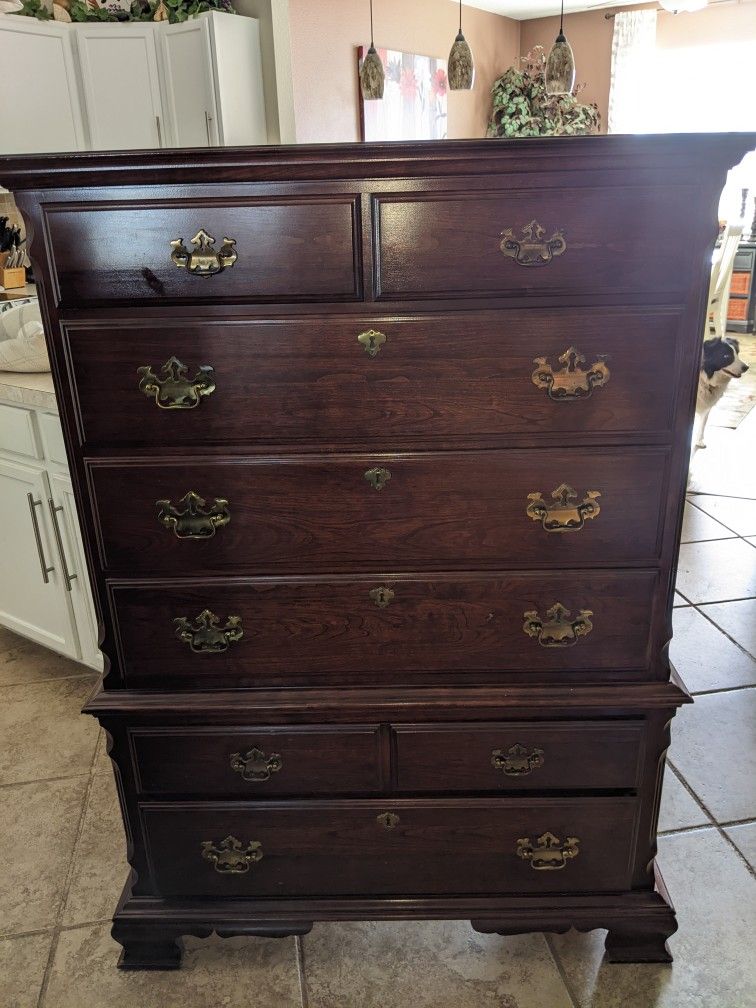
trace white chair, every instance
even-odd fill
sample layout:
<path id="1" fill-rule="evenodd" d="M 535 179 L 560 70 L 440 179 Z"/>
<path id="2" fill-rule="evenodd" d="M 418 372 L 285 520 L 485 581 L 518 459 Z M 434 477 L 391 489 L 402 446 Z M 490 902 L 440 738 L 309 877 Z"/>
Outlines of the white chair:
<path id="1" fill-rule="evenodd" d="M 735 257 L 743 230 L 743 225 L 727 223 L 724 229 L 720 243 L 713 253 L 708 305 L 707 322 L 703 339 L 722 338 L 726 335 L 726 325 L 729 291 L 733 270 Z"/>

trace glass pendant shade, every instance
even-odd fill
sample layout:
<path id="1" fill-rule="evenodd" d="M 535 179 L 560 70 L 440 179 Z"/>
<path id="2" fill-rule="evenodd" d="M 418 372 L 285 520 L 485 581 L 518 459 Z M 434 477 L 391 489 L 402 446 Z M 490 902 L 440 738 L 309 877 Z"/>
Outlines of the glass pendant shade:
<path id="1" fill-rule="evenodd" d="M 380 100 L 384 97 L 385 75 L 382 61 L 372 42 L 362 62 L 359 75 L 363 100 Z"/>
<path id="2" fill-rule="evenodd" d="M 545 85 L 546 93 L 550 95 L 558 95 L 571 94 L 575 83 L 575 64 L 574 57 L 571 47 L 561 30 L 546 60 L 545 75 Z"/>
<path id="3" fill-rule="evenodd" d="M 474 82 L 474 64 L 472 52 L 460 28 L 454 42 L 448 58 L 448 83 L 450 90 L 471 90 Z"/>

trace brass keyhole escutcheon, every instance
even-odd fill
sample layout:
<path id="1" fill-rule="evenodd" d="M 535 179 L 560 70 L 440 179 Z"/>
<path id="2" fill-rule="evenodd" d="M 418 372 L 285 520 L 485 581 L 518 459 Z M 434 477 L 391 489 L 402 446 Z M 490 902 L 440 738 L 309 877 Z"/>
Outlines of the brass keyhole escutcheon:
<path id="1" fill-rule="evenodd" d="M 364 478 L 376 491 L 380 491 L 384 488 L 391 478 L 391 474 L 388 469 L 381 467 L 376 467 L 370 469 L 364 473 Z"/>
<path id="2" fill-rule="evenodd" d="M 374 358 L 379 352 L 382 346 L 387 340 L 386 335 L 382 332 L 371 329 L 358 335 L 357 340 L 364 348 L 369 357 Z"/>
<path id="3" fill-rule="evenodd" d="M 387 830 L 393 830 L 400 824 L 400 817 L 394 813 L 390 812 L 386 812 L 381 814 L 376 817 L 376 821 Z"/>
<path id="4" fill-rule="evenodd" d="M 394 590 L 387 586 L 380 586 L 373 589 L 369 592 L 369 598 L 380 608 L 387 608 L 395 596 Z"/>

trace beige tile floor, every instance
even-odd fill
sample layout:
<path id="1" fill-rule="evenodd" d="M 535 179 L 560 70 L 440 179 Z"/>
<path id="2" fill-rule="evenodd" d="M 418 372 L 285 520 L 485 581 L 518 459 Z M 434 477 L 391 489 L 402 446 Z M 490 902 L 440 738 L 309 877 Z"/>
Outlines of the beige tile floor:
<path id="1" fill-rule="evenodd" d="M 125 844 L 108 761 L 95 722 L 77 713 L 95 679 L 74 664 L 0 631 L 0 1008 L 374 1008 L 411 1003 L 419 1008 L 718 1008 L 749 1008 L 756 1003 L 756 964 L 752 944 L 756 928 L 756 459 L 756 411 L 735 431 L 711 428 L 708 449 L 697 457 L 693 489 L 687 506 L 674 621 L 673 659 L 697 700 L 676 718 L 661 815 L 660 862 L 678 910 L 680 929 L 670 942 L 676 960 L 672 966 L 603 965 L 603 933 L 503 937 L 476 935 L 464 921 L 390 925 L 365 923 L 318 925 L 303 940 L 187 939 L 186 963 L 179 973 L 123 973 L 115 969 L 118 948 L 109 936 L 109 918 L 126 877 Z"/>

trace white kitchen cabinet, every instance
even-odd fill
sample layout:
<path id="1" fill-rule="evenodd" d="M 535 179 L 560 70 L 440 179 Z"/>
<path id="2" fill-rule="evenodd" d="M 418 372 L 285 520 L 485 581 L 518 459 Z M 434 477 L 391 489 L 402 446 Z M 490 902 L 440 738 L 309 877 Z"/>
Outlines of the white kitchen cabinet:
<path id="1" fill-rule="evenodd" d="M 64 23 L 40 22 L 26 16 L 0 16 L 0 62 L 5 83 L 0 89 L 0 154 L 88 150 L 142 149 L 266 144 L 267 135 L 258 20 L 221 12 L 206 12 L 179 25 L 165 22 Z"/>
<path id="2" fill-rule="evenodd" d="M 0 66 L 2 70 L 2 85 L 0 89 L 0 153 L 38 153 L 85 150 L 88 145 L 82 113 L 71 26 L 54 22 L 41 22 L 27 16 L 0 16 Z"/>
<path id="3" fill-rule="evenodd" d="M 55 553 L 55 539 L 48 506 L 48 491 L 44 470 L 40 467 L 11 462 L 0 458 L 0 556 L 3 570 L 0 579 L 0 622 L 12 630 L 72 658 L 79 657 L 77 634 L 65 587 L 60 563 Z"/>
<path id="4" fill-rule="evenodd" d="M 98 647 L 98 622 L 90 587 L 59 417 L 56 412 L 49 376 L 0 374 L 0 625 L 100 671 L 104 662 Z M 17 396 L 27 390 L 33 401 L 43 396 L 49 403 L 48 408 L 18 404 Z M 51 391 L 40 390 L 45 378 Z"/>
<path id="5" fill-rule="evenodd" d="M 134 149 L 151 149 L 167 146 L 161 96 L 155 25 L 148 23 L 79 23 L 75 28 L 84 102 L 88 124 L 91 150 Z"/>
<path id="6" fill-rule="evenodd" d="M 171 144 L 177 147 L 198 147 L 219 145 L 218 128 L 209 23 L 207 19 L 194 19 L 179 24 L 167 25 L 159 35 L 164 76 L 166 106 Z"/>
<path id="7" fill-rule="evenodd" d="M 98 646 L 98 625 L 93 600 L 89 587 L 77 511 L 70 477 L 57 473 L 49 473 L 50 496 L 48 501 L 61 571 L 73 610 L 74 620 L 78 636 L 81 661 L 96 667 L 102 662 Z"/>
<path id="8" fill-rule="evenodd" d="M 267 140 L 258 20 L 215 12 L 210 12 L 180 24 L 161 24 L 156 34 L 161 50 L 166 114 L 169 119 L 170 145 L 181 147 L 224 146 L 264 144 Z"/>

